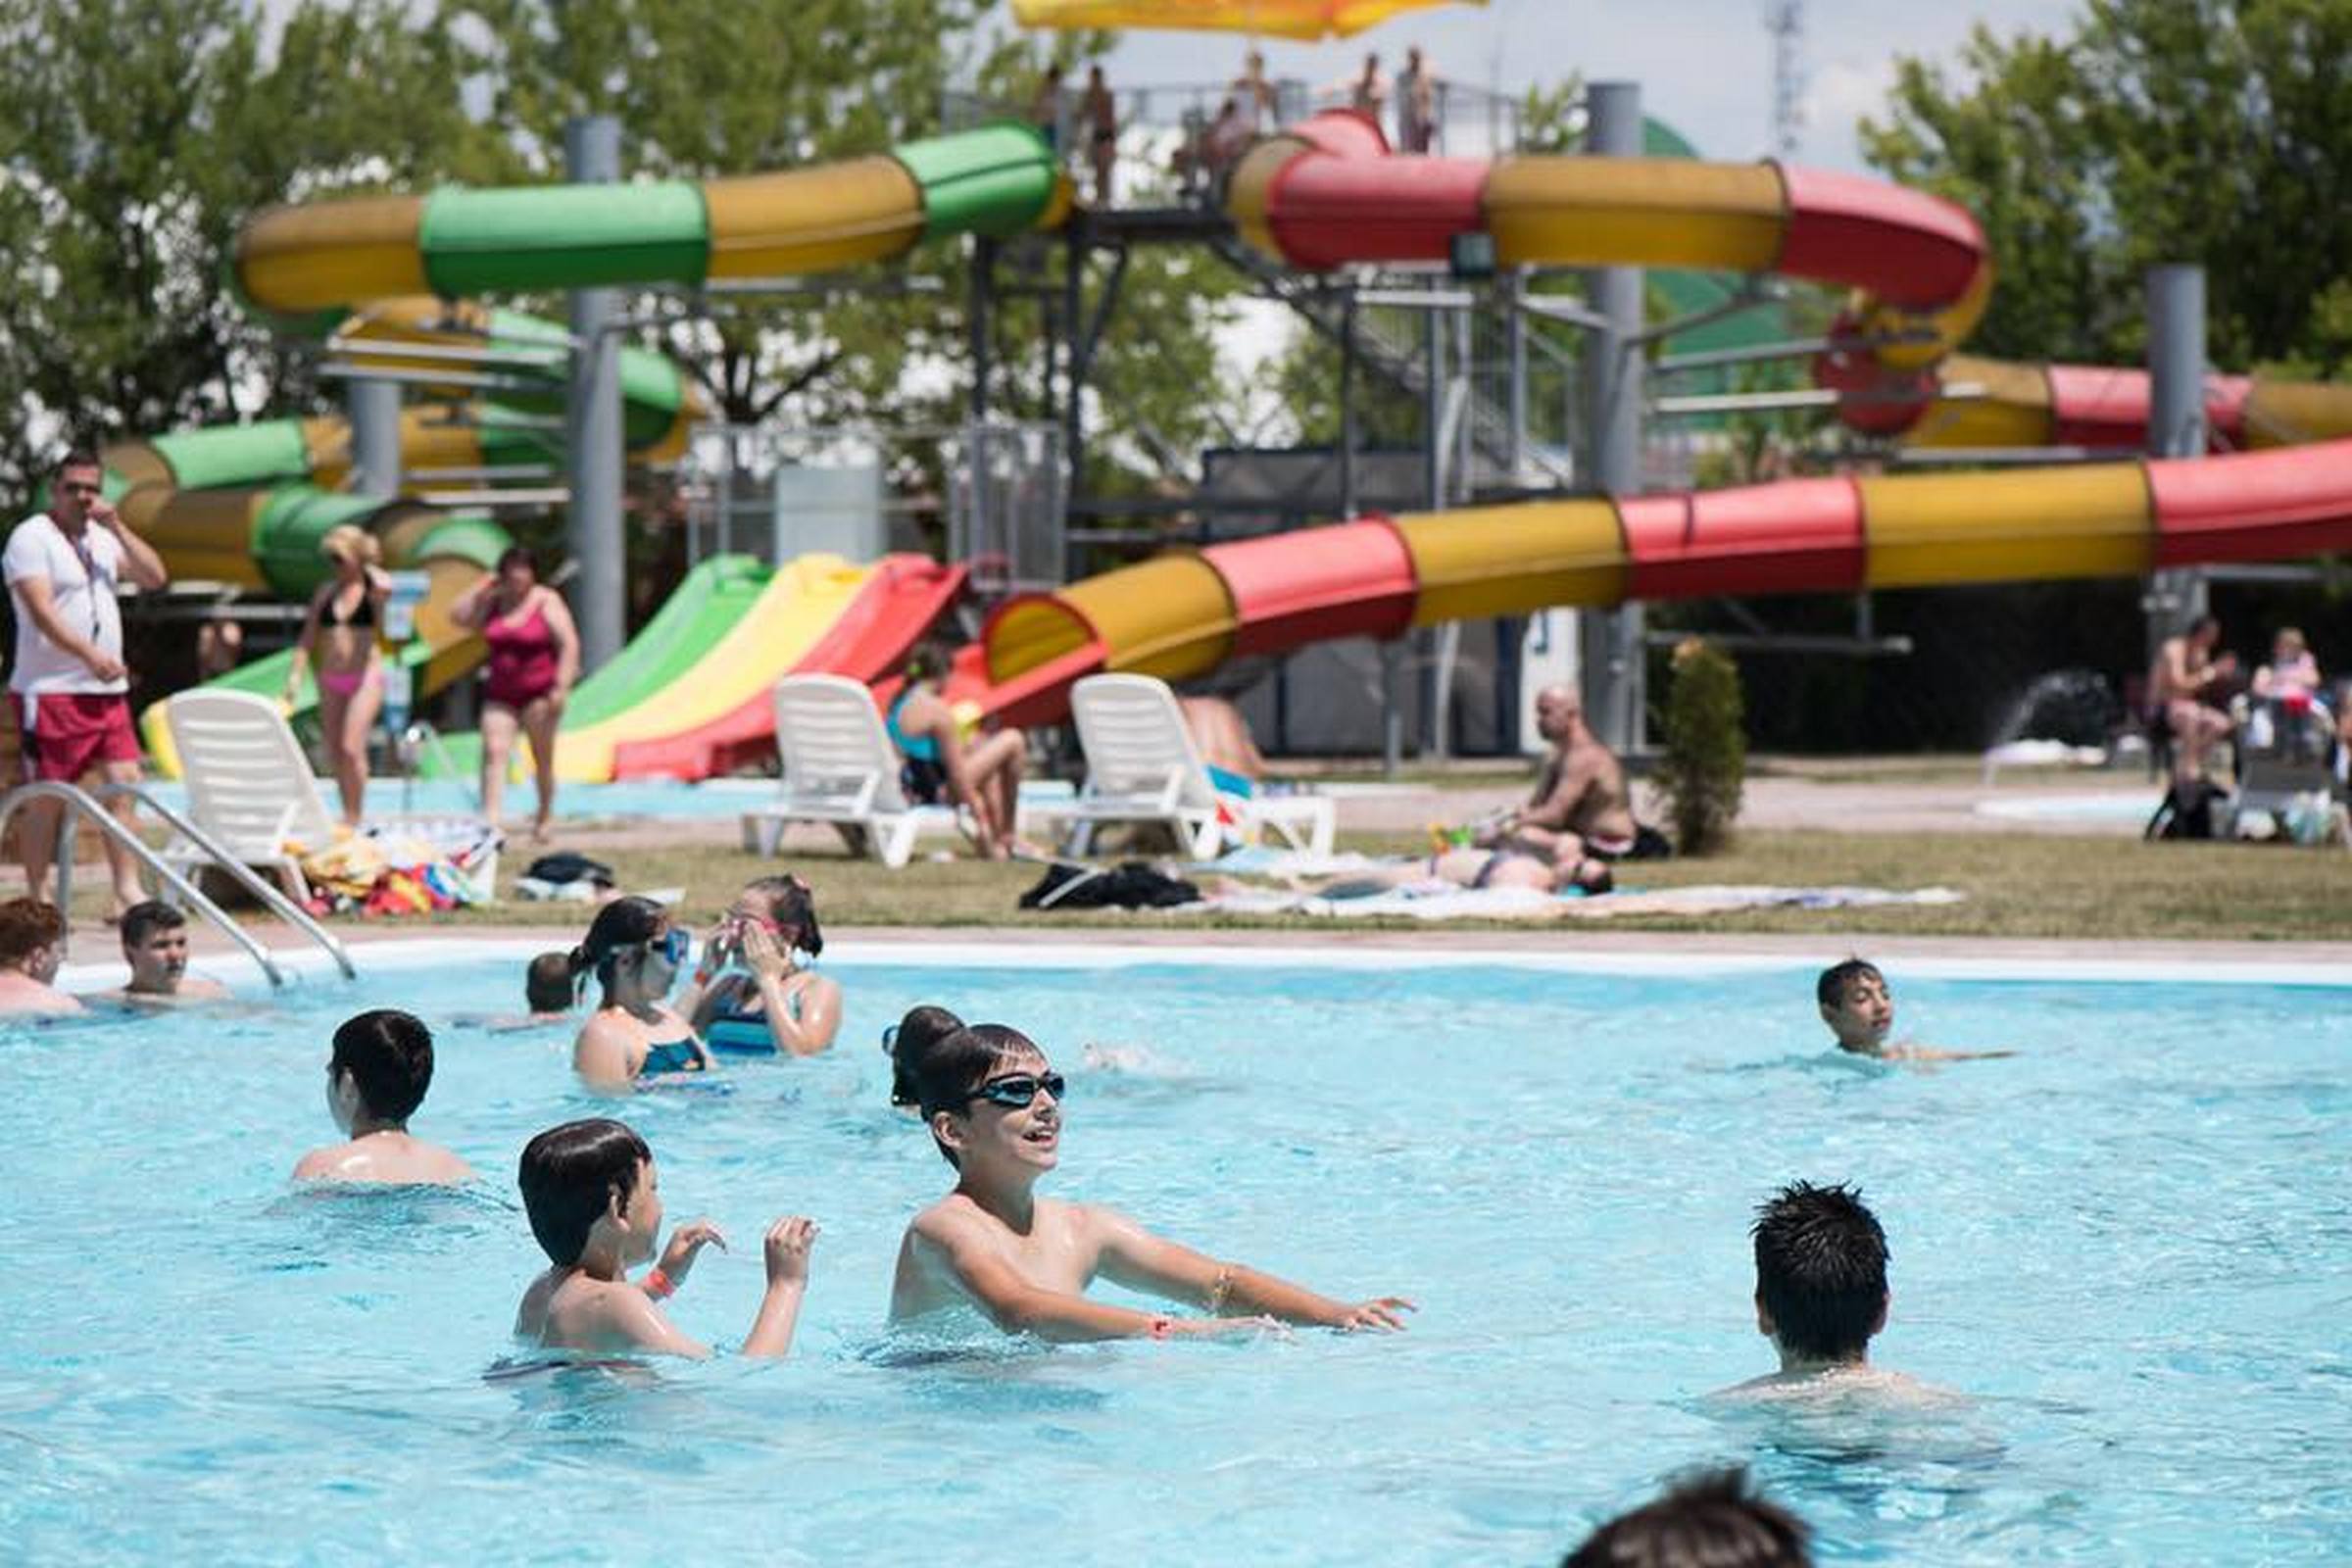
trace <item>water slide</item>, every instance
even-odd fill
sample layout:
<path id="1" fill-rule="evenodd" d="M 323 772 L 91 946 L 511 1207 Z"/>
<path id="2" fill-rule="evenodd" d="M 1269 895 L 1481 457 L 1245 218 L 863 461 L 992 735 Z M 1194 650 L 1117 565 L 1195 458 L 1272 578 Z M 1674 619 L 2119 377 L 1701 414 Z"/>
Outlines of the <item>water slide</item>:
<path id="1" fill-rule="evenodd" d="M 786 172 L 709 180 L 475 190 L 331 201 L 263 212 L 240 230 L 231 273 L 243 301 L 290 329 L 324 334 L 345 362 L 393 371 L 433 389 L 457 349 L 496 368 L 505 387 L 497 404 L 411 409 L 402 416 L 403 472 L 412 480 L 553 459 L 545 428 L 562 407 L 566 331 L 551 322 L 455 301 L 504 290 L 754 279 L 837 270 L 898 256 L 925 238 L 969 232 L 1002 236 L 1060 221 L 1069 194 L 1045 144 L 1028 126 L 1003 125 L 902 146 L 893 153 Z M 389 535 L 418 508 L 332 495 L 349 470 L 350 431 L 342 419 L 308 419 L 180 433 L 109 451 L 126 515 L 158 544 L 172 571 L 303 596 L 322 578 L 315 518 L 365 522 Z M 862 666 L 879 647 L 903 651 L 923 628 L 902 622 L 928 602 L 902 562 L 852 631 L 828 640 L 809 615 L 864 603 L 817 567 L 778 575 L 768 596 L 739 611 L 777 622 L 706 639 L 706 657 L 730 661 L 717 682 L 692 663 L 666 672 L 697 699 L 663 708 L 630 675 L 568 714 L 564 767 L 606 778 L 621 745 L 653 765 L 687 767 L 736 749 L 748 697 L 713 710 L 703 698 L 816 646 Z M 418 625 L 427 691 L 479 660 L 479 641 L 450 623 L 447 606 L 496 551 L 478 525 L 461 554 L 387 553 L 391 564 L 424 565 L 435 577 Z M 698 408 L 674 365 L 633 348 L 622 362 L 625 438 L 643 462 L 678 456 Z M 274 691 L 286 666 L 234 671 L 230 682 Z M 148 736 L 169 765 L 169 736 L 152 713 Z M 676 736 L 674 753 L 641 751 Z M 416 544 L 455 539 L 427 530 Z"/>
<path id="2" fill-rule="evenodd" d="M 1805 479 L 1688 494 L 1581 499 L 1367 519 L 1167 556 L 998 607 L 957 693 L 1018 723 L 1061 718 L 1069 681 L 1103 668 L 1188 679 L 1235 656 L 1279 654 L 1326 637 L 1388 637 L 1447 620 L 1720 594 L 1836 591 L 2144 573 L 2193 564 L 2278 559 L 2352 547 L 2352 441 L 2185 461 L 2147 461 L 1979 473 Z M 1307 271 L 1362 262 L 1444 263 L 1457 234 L 1489 233 L 1499 263 L 1766 270 L 1859 291 L 1834 335 L 1850 344 L 1815 368 L 1822 381 L 1851 394 L 1848 420 L 1893 431 L 1922 416 L 1935 370 L 1984 311 L 1993 277 L 1979 225 L 1957 205 L 1877 180 L 1781 166 L 1583 157 L 1483 161 L 1391 157 L 1379 128 L 1361 116 L 1334 111 L 1253 147 L 1233 174 L 1227 206 L 1242 235 L 1269 256 Z M 2012 387 L 2016 422 L 2046 407 L 2054 439 L 2068 427 L 2020 376 Z M 2247 436 L 2290 426 L 2258 418 L 2260 384 L 2249 384 L 2234 402 Z M 2333 388 L 2304 396 L 2293 429 L 2333 407 Z"/>

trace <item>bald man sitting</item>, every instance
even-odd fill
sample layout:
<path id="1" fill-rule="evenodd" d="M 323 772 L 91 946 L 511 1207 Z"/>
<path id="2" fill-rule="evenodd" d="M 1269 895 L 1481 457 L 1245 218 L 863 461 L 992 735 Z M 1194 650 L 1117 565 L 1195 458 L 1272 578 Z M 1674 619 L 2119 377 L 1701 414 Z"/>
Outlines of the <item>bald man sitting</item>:
<path id="1" fill-rule="evenodd" d="M 1518 846 L 1543 855 L 1556 864 L 1572 864 L 1587 856 L 1605 861 L 1666 858 L 1672 849 L 1661 833 L 1636 821 L 1622 762 L 1586 723 L 1581 696 L 1569 686 L 1550 686 L 1536 698 L 1537 729 L 1552 746 L 1528 804 L 1482 829 L 1475 840 L 1482 846 Z"/>

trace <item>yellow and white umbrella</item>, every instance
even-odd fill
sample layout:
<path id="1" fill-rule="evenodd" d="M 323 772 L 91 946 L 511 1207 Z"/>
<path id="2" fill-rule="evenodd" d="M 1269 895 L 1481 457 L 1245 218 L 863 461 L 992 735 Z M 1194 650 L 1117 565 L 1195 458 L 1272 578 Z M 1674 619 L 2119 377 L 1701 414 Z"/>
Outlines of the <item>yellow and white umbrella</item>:
<path id="1" fill-rule="evenodd" d="M 1023 26 L 1054 29 L 1115 28 L 1220 30 L 1310 41 L 1353 35 L 1396 16 L 1445 4 L 1485 4 L 1487 0 L 1013 0 L 1013 19 Z"/>

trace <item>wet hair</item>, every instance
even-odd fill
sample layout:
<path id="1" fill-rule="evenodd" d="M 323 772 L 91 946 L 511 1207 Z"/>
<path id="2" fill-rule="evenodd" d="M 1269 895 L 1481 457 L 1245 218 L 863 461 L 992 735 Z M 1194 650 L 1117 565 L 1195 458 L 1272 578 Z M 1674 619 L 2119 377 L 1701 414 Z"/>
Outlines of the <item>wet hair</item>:
<path id="1" fill-rule="evenodd" d="M 768 904 L 770 918 L 779 925 L 796 931 L 800 938 L 797 947 L 813 957 L 821 955 L 823 940 L 815 912 L 810 888 L 794 875 L 761 877 L 745 885 L 743 893 L 760 895 Z"/>
<path id="2" fill-rule="evenodd" d="M 569 955 L 564 952 L 546 952 L 533 956 L 525 970 L 525 1004 L 533 1012 L 557 1012 L 568 1010 L 576 1000 L 576 979 Z"/>
<path id="3" fill-rule="evenodd" d="M 381 547 L 376 538 L 365 529 L 353 524 L 345 523 L 331 528 L 322 538 L 319 546 L 320 554 L 330 560 L 349 561 L 365 566 L 372 566 L 380 561 Z"/>
<path id="4" fill-rule="evenodd" d="M 1884 1232 L 1856 1190 L 1841 1184 L 1823 1187 L 1800 1181 L 1784 1187 L 1759 1208 L 1752 1228 L 1758 1301 L 1771 1318 L 1776 1339 L 1784 1348 L 1817 1358 L 1842 1358 L 1860 1354 L 1879 1326 L 1887 1298 L 1886 1265 L 1889 1254 Z"/>
<path id="5" fill-rule="evenodd" d="M 1604 1524 L 1562 1560 L 1561 1568 L 1810 1568 L 1809 1529 L 1797 1516 L 1753 1493 L 1743 1468 L 1698 1473 L 1673 1483 L 1662 1497 Z"/>
<path id="6" fill-rule="evenodd" d="M 614 984 L 616 959 L 622 952 L 652 940 L 667 920 L 665 908 L 648 898 L 630 896 L 612 900 L 598 910 L 582 943 L 569 952 L 566 965 L 576 987 L 583 976 L 593 973 L 608 996 Z"/>
<path id="7" fill-rule="evenodd" d="M 1855 982 L 1865 979 L 1876 979 L 1884 989 L 1886 978 L 1877 965 L 1854 956 L 1822 971 L 1817 981 L 1817 1003 L 1825 1008 L 1837 1008 L 1844 1004 L 1849 989 Z"/>
<path id="8" fill-rule="evenodd" d="M 187 926 L 186 916 L 180 909 L 160 900 L 147 900 L 132 906 L 122 914 L 119 927 L 122 944 L 126 952 L 142 945 L 156 932 L 175 930 Z"/>
<path id="9" fill-rule="evenodd" d="M 540 566 L 536 553 L 524 545 L 514 544 L 503 551 L 496 561 L 496 571 L 502 574 L 511 567 L 519 565 L 528 568 L 535 580 L 540 574 Z"/>
<path id="10" fill-rule="evenodd" d="M 906 679 L 911 682 L 942 679 L 950 673 L 954 664 L 955 647 L 941 637 L 925 637 L 909 656 L 906 668 Z"/>
<path id="11" fill-rule="evenodd" d="M 913 1108 L 921 1102 L 915 1068 L 941 1041 L 965 1027 L 960 1017 L 945 1007 L 920 1004 L 904 1013 L 888 1046 L 894 1073 L 889 1102 L 898 1107 Z"/>
<path id="12" fill-rule="evenodd" d="M 970 1024 L 950 1032 L 917 1056 L 906 1059 L 920 1112 L 927 1123 L 941 1111 L 963 1112 L 970 1102 L 969 1092 L 986 1079 L 998 1064 L 1015 1056 L 1043 1054 L 1033 1041 L 1016 1029 L 1000 1024 Z M 943 1142 L 939 1151 L 952 1166 L 959 1164 L 954 1152 Z"/>
<path id="13" fill-rule="evenodd" d="M 329 1069 L 350 1075 L 368 1111 L 377 1119 L 403 1124 L 423 1101 L 433 1073 L 433 1049 L 429 1029 L 414 1015 L 397 1009 L 374 1009 L 352 1016 L 337 1028 L 332 1040 Z"/>
<path id="14" fill-rule="evenodd" d="M 611 1206 L 625 1205 L 633 1193 L 641 1162 L 652 1160 L 650 1149 L 633 1128 L 611 1118 L 590 1118 L 564 1123 L 536 1135 L 524 1148 L 518 1164 L 517 1181 L 534 1237 L 555 1265 L 567 1268 L 578 1261 L 595 1223 Z"/>
<path id="15" fill-rule="evenodd" d="M 22 962 L 40 947 L 57 945 L 67 934 L 67 921 L 54 905 L 26 896 L 0 902 L 0 966 Z"/>

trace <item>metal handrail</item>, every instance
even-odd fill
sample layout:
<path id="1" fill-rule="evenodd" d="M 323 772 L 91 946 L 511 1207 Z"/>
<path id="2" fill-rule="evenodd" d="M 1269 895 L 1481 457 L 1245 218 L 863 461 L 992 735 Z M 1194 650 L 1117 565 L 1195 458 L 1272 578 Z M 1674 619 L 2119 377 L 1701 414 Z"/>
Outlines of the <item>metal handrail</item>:
<path id="1" fill-rule="evenodd" d="M 396 753 L 402 764 L 403 795 L 402 811 L 407 814 L 413 808 L 412 790 L 416 776 L 414 759 L 428 748 L 445 775 L 459 782 L 466 798 L 478 813 L 482 805 L 479 791 L 456 765 L 440 731 L 427 720 L 413 719 L 400 731 Z"/>
<path id="2" fill-rule="evenodd" d="M 274 988 L 285 985 L 285 978 L 268 953 L 228 915 L 172 868 L 77 786 L 56 781 L 41 781 L 13 788 L 0 801 L 0 834 L 22 807 L 36 799 L 57 800 L 71 809 L 61 815 L 55 860 L 58 873 L 58 907 L 63 911 L 71 908 L 74 812 L 89 820 L 103 835 L 126 849 L 159 879 L 235 941 L 260 967 Z"/>
<path id="3" fill-rule="evenodd" d="M 154 798 L 141 784 L 110 782 L 101 786 L 96 796 L 102 801 L 125 795 L 156 815 L 173 830 L 204 852 L 210 861 L 229 875 L 273 913 L 307 935 L 326 951 L 346 979 L 357 979 L 356 967 L 342 942 L 276 885 L 259 874 L 212 836 L 177 811 Z M 60 865 L 69 863 L 70 857 L 60 855 Z"/>

